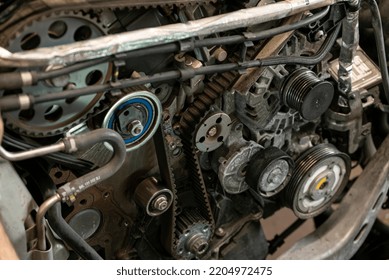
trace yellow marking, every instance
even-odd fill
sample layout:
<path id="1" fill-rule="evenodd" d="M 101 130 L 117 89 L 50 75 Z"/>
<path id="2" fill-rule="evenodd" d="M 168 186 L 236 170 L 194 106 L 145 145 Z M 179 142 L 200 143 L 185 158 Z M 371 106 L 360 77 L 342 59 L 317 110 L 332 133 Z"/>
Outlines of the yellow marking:
<path id="1" fill-rule="evenodd" d="M 325 177 L 323 177 L 316 186 L 315 190 L 316 189 L 317 190 L 321 189 L 322 185 L 327 181 L 327 178 Z"/>

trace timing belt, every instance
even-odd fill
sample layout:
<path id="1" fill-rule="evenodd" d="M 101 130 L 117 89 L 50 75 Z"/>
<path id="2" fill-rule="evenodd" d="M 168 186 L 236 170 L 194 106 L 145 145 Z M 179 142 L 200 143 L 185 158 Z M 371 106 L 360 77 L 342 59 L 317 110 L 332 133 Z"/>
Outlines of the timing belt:
<path id="1" fill-rule="evenodd" d="M 206 84 L 203 92 L 197 95 L 196 99 L 194 101 L 181 116 L 180 123 L 180 128 L 182 132 L 183 138 L 192 143 L 192 147 L 195 131 L 197 131 L 198 125 L 214 104 L 219 97 L 221 97 L 224 92 L 232 87 L 241 75 L 238 71 L 231 71 L 222 73 L 216 75 Z M 260 46 L 258 45 L 247 51 L 245 59 L 250 60 L 254 57 Z M 237 62 L 240 58 L 240 54 L 236 53 L 230 60 L 230 62 Z"/>
<path id="2" fill-rule="evenodd" d="M 182 173 L 182 161 L 177 160 L 169 147 L 169 141 L 174 137 L 179 138 L 173 133 L 170 125 L 162 124 L 159 128 L 154 137 L 154 141 L 158 159 L 158 162 L 162 179 L 173 193 L 173 201 L 172 205 L 165 215 L 166 220 L 162 229 L 163 233 L 163 244 L 173 257 L 178 258 L 186 258 L 178 252 L 178 243 L 187 230 L 192 226 L 198 223 L 207 225 L 213 233 L 214 227 L 214 222 L 208 197 L 196 153 L 188 143 L 182 143 L 184 152 L 182 160 L 185 162 L 186 172 Z M 186 204 L 181 202 L 188 190 L 192 196 L 190 208 L 185 208 Z M 184 179 L 182 174 L 185 174 Z"/>

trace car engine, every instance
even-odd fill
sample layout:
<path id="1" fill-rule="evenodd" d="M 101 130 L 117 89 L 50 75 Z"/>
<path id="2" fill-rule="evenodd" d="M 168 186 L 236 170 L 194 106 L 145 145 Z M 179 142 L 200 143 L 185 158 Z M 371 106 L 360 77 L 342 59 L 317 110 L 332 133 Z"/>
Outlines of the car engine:
<path id="1" fill-rule="evenodd" d="M 313 221 L 315 230 L 297 241 L 280 255 L 280 259 L 333 259 L 372 258 L 374 247 L 388 246 L 389 226 L 378 218 L 379 212 L 388 207 L 389 137 L 389 80 L 386 53 L 389 48 L 389 25 L 387 0 L 158 0 L 28 0 L 0 0 L 0 233 L 9 245 L 0 250 L 0 255 L 26 259 L 152 259 L 156 260 L 171 259 L 265 259 L 274 254 L 288 236 L 307 221 Z M 284 208 L 290 209 L 296 219 L 285 221 L 287 229 L 270 240 L 265 234 L 265 221 Z"/>

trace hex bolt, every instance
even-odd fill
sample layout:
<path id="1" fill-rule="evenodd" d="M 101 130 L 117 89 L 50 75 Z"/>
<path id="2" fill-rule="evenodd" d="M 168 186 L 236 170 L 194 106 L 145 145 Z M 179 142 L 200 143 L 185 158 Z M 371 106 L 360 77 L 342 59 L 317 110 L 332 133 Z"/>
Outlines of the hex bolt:
<path id="1" fill-rule="evenodd" d="M 153 202 L 152 207 L 157 210 L 161 211 L 165 210 L 168 206 L 168 200 L 166 196 L 164 195 L 159 195 Z"/>
<path id="2" fill-rule="evenodd" d="M 214 137 L 218 132 L 218 130 L 216 126 L 212 126 L 207 132 L 207 135 L 210 137 Z"/>
<path id="3" fill-rule="evenodd" d="M 143 130 L 143 126 L 141 122 L 142 121 L 137 120 L 133 120 L 128 126 L 128 130 L 133 136 L 137 136 L 141 134 Z"/>
<path id="4" fill-rule="evenodd" d="M 324 34 L 325 33 L 321 30 L 317 31 L 319 32 L 316 32 L 315 36 L 315 40 L 319 40 L 323 38 Z"/>
<path id="5" fill-rule="evenodd" d="M 219 227 L 220 228 L 217 228 L 215 233 L 218 237 L 222 237 L 225 236 L 226 232 L 225 231 L 223 228 Z"/>

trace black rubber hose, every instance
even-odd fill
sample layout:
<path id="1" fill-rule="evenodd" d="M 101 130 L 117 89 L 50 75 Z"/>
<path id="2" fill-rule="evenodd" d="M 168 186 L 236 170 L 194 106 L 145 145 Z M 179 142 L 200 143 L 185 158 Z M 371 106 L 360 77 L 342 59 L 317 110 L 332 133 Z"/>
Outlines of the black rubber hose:
<path id="1" fill-rule="evenodd" d="M 341 24 L 338 24 L 335 29 L 328 37 L 319 50 L 314 56 L 307 57 L 299 56 L 283 56 L 267 58 L 262 60 L 262 65 L 265 66 L 284 64 L 310 65 L 314 65 L 320 63 L 326 56 L 333 46 L 338 36 L 341 26 Z"/>
<path id="2" fill-rule="evenodd" d="M 123 164 L 126 157 L 126 147 L 122 138 L 118 133 L 110 129 L 101 128 L 86 133 L 65 138 L 62 140 L 65 144 L 67 152 L 73 152 L 74 149 L 81 150 L 85 150 L 98 143 L 102 143 L 106 142 L 110 144 L 113 150 L 113 156 L 105 165 L 95 170 L 73 180 L 60 187 L 57 192 L 62 198 L 66 198 L 71 194 L 75 195 L 98 183 L 98 182 L 103 181 L 116 173 Z"/>
<path id="3" fill-rule="evenodd" d="M 82 258 L 88 260 L 102 260 L 101 256 L 78 234 L 72 229 L 62 216 L 60 202 L 58 202 L 50 209 L 46 215 L 50 226 L 57 235 L 73 250 Z M 38 162 L 29 160 L 25 162 L 26 169 L 30 170 L 31 174 L 31 178 L 40 190 L 45 200 L 46 199 L 56 194 L 57 188 L 50 177 L 44 169 Z"/>
<path id="4" fill-rule="evenodd" d="M 137 50 L 127 53 L 121 54 L 125 60 L 133 57 L 148 56 L 155 54 L 168 53 L 180 51 L 190 51 L 196 48 L 206 47 L 216 45 L 223 45 L 238 44 L 247 41 L 256 41 L 272 37 L 276 35 L 301 28 L 322 18 L 329 12 L 330 5 L 321 11 L 296 23 L 281 26 L 258 32 L 248 33 L 245 35 L 237 35 L 215 38 L 209 38 L 190 42 L 176 43 L 172 43 L 156 47 L 146 48 L 148 49 Z M 111 56 L 99 59 L 80 63 L 66 67 L 45 72 L 31 72 L 34 84 L 35 83 L 40 80 L 44 80 L 74 72 L 89 67 L 112 60 Z M 0 77 L 0 87 L 3 89 L 13 89 L 23 87 L 24 83 L 19 72 L 14 72 L 12 73 L 3 73 Z M 182 46 L 187 43 L 188 47 L 182 50 Z"/>
<path id="5" fill-rule="evenodd" d="M 209 38 L 198 40 L 192 41 L 185 41 L 177 43 L 171 43 L 160 46 L 152 47 L 144 49 L 132 51 L 128 53 L 123 54 L 123 57 L 128 58 L 143 56 L 147 56 L 155 54 L 168 53 L 180 51 L 191 51 L 195 48 L 207 47 L 217 45 L 226 45 L 237 44 L 242 43 L 246 41 L 256 41 L 272 37 L 276 35 L 284 33 L 292 30 L 296 30 L 316 21 L 324 17 L 330 11 L 330 6 L 328 6 L 320 12 L 314 14 L 295 23 L 281 26 L 258 32 L 246 33 L 246 35 L 236 35 L 213 38 Z"/>
<path id="6" fill-rule="evenodd" d="M 385 46 L 381 17 L 379 8 L 375 0 L 367 0 L 370 9 L 372 14 L 372 25 L 374 33 L 376 43 L 377 51 L 379 66 L 381 71 L 383 87 L 387 104 L 389 101 L 389 77 L 386 57 Z M 384 112 L 389 112 L 389 105 L 383 105 L 382 108 Z"/>
<path id="7" fill-rule="evenodd" d="M 112 90 L 113 89 L 121 89 L 133 86 L 179 79 L 187 79 L 199 75 L 210 74 L 236 70 L 241 70 L 249 68 L 285 64 L 308 65 L 314 65 L 322 61 L 325 56 L 329 52 L 337 38 L 340 29 L 340 25 L 339 23 L 335 30 L 328 37 L 317 54 L 311 57 L 295 56 L 288 56 L 272 57 L 259 60 L 253 60 L 240 63 L 229 63 L 216 65 L 206 66 L 195 69 L 174 70 L 155 74 L 138 78 L 139 79 L 130 79 L 120 80 L 113 83 L 89 86 L 84 88 L 68 90 L 58 93 L 50 93 L 39 96 L 35 96 L 31 101 L 32 104 L 36 104 L 69 98 L 74 98 L 85 95 Z M 0 99 L 0 109 L 4 111 L 10 111 L 18 109 L 18 100 L 17 95 L 13 96 L 7 96 Z M 5 104 L 1 101 L 8 97 L 13 97 L 15 103 Z"/>
<path id="8" fill-rule="evenodd" d="M 71 248 L 82 258 L 88 260 L 102 260 L 102 258 L 82 237 L 73 230 L 70 226 L 63 218 L 61 212 L 61 206 L 60 202 L 58 202 L 50 208 L 46 215 L 48 220 L 51 227 L 58 236 Z"/>

